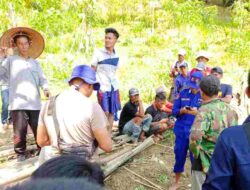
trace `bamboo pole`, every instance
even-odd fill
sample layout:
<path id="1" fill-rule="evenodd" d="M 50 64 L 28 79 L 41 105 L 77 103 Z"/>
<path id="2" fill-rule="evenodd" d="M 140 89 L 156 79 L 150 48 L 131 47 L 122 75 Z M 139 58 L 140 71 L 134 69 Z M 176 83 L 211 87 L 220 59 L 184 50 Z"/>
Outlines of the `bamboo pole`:
<path id="1" fill-rule="evenodd" d="M 131 158 L 137 154 L 150 146 L 154 144 L 154 141 L 151 135 L 149 138 L 148 138 L 143 142 L 129 152 L 126 153 L 122 155 L 107 163 L 107 165 L 104 169 L 104 175 L 107 176 L 109 175 L 120 166 L 130 159 Z"/>
<path id="2" fill-rule="evenodd" d="M 5 149 L 7 150 L 0 151 L 0 158 L 13 155 L 15 154 L 15 152 L 13 148 L 13 146 L 9 149 Z M 37 145 L 31 145 L 26 147 L 28 148 L 27 149 L 28 151 L 37 149 Z"/>
<path id="3" fill-rule="evenodd" d="M 110 155 L 103 158 L 101 158 L 96 162 L 100 164 L 105 164 L 110 161 L 124 154 L 124 153 L 128 153 L 126 152 L 131 151 L 132 147 L 128 147 L 124 148 L 124 149 L 120 151 Z"/>
<path id="4" fill-rule="evenodd" d="M 163 190 L 161 187 L 147 179 L 136 173 L 124 166 L 123 168 L 129 172 L 142 179 L 146 181 L 155 187 L 160 190 Z"/>
<path id="5" fill-rule="evenodd" d="M 33 157 L 35 158 L 31 158 L 19 163 L 15 161 L 11 162 L 8 163 L 2 166 L 1 165 L 0 172 L 1 174 L 5 174 L 0 176 L 0 187 L 3 186 L 19 181 L 26 178 L 30 176 L 38 166 L 38 157 Z"/>
<path id="6" fill-rule="evenodd" d="M 117 141 L 125 139 L 129 136 L 127 135 L 119 135 L 121 136 L 114 137 L 113 140 Z"/>

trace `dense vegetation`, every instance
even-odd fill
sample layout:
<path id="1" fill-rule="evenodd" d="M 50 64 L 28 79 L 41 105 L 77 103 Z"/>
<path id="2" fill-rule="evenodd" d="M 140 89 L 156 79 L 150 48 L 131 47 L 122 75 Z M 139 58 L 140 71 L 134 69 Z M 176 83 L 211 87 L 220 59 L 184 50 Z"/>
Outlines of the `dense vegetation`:
<path id="1" fill-rule="evenodd" d="M 210 65 L 221 65 L 226 71 L 226 80 L 233 83 L 236 90 L 238 85 L 250 63 L 250 15 L 248 11 L 250 7 L 250 2 L 236 1 L 228 8 L 223 8 L 206 4 L 202 1 L 194 0 L 108 0 L 18 0 L 12 1 L 0 0 L 0 33 L 13 26 L 29 26 L 41 32 L 46 40 L 46 48 L 40 60 L 55 92 L 61 91 L 62 87 L 66 85 L 65 81 L 74 65 L 86 63 L 90 60 L 94 48 L 103 46 L 104 28 L 110 26 L 117 28 L 121 35 L 117 48 L 121 58 L 121 63 L 118 75 L 120 79 L 120 87 L 123 101 L 126 97 L 128 88 L 135 86 L 139 87 L 145 100 L 149 102 L 153 95 L 155 87 L 164 84 L 169 87 L 171 82 L 168 76 L 169 67 L 176 59 L 176 54 L 179 48 L 187 49 L 187 59 L 194 67 L 196 52 L 202 49 L 209 51 L 211 55 Z"/>

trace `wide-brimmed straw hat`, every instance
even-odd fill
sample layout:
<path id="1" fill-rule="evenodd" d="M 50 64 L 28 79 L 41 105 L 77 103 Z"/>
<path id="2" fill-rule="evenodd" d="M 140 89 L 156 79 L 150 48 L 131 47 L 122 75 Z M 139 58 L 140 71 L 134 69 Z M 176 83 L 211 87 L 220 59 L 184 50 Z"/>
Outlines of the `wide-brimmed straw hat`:
<path id="1" fill-rule="evenodd" d="M 8 30 L 4 33 L 0 39 L 0 47 L 7 47 L 11 48 L 15 47 L 13 38 L 16 36 L 21 35 L 23 35 L 28 36 L 31 41 L 30 47 L 29 50 L 29 56 L 33 58 L 36 58 L 40 56 L 44 49 L 45 45 L 44 39 L 42 35 L 38 32 L 37 31 L 30 28 L 24 27 L 16 27 Z"/>

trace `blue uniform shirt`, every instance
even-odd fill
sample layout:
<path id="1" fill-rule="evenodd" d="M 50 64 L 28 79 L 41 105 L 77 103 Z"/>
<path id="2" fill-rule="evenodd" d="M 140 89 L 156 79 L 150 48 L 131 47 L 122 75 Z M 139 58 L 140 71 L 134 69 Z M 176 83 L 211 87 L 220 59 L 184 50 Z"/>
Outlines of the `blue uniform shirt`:
<path id="1" fill-rule="evenodd" d="M 180 109 L 186 106 L 195 107 L 198 109 L 201 105 L 201 96 L 199 91 L 197 94 L 193 94 L 190 89 L 184 89 L 179 95 L 179 97 L 176 97 L 174 103 L 172 113 L 177 119 L 175 123 L 174 130 L 175 133 L 182 132 L 188 133 L 186 134 L 189 135 L 191 127 L 195 118 L 195 116 L 190 114 L 181 114 L 180 116 Z"/>
<path id="2" fill-rule="evenodd" d="M 245 190 L 250 189 L 250 146 L 248 141 L 247 136 L 242 126 L 238 126 L 234 127 L 231 127 L 224 130 L 219 137 L 217 141 L 216 146 L 212 158 L 210 168 L 208 172 L 206 180 L 202 188 L 204 190 Z M 250 115 L 247 119 L 244 123 L 250 123 Z"/>
<path id="3" fill-rule="evenodd" d="M 232 86 L 227 84 L 221 84 L 220 86 L 220 90 L 219 95 L 222 99 L 223 98 L 228 95 L 231 95 L 232 97 Z"/>
<path id="4" fill-rule="evenodd" d="M 185 77 L 181 74 L 180 74 L 176 77 L 174 87 L 174 95 L 176 96 L 183 90 L 187 88 L 187 83 L 189 80 L 189 73 L 187 77 Z"/>

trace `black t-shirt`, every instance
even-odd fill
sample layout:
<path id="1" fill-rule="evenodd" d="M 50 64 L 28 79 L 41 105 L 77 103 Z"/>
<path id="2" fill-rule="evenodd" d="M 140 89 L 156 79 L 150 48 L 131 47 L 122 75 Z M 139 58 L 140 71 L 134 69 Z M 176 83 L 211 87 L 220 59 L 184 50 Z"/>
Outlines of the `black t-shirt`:
<path id="1" fill-rule="evenodd" d="M 123 129 L 123 128 L 126 123 L 135 117 L 135 115 L 138 111 L 138 106 L 134 104 L 133 105 L 130 101 L 126 103 L 123 108 L 120 116 L 119 123 L 119 130 L 121 134 Z"/>
<path id="2" fill-rule="evenodd" d="M 152 117 L 152 122 L 157 122 L 168 117 L 167 113 L 160 110 L 157 110 L 156 107 L 155 109 L 153 105 L 150 106 L 146 109 L 145 114 L 150 114 Z"/>

